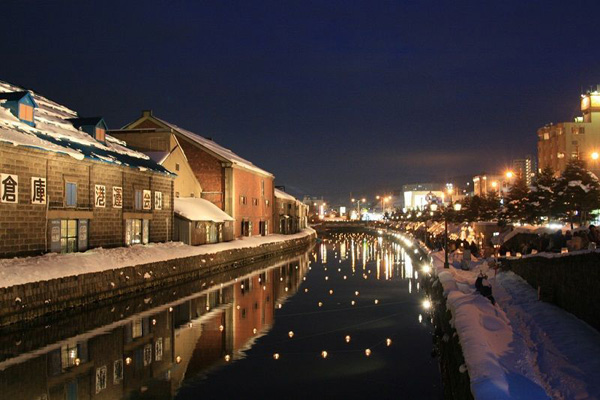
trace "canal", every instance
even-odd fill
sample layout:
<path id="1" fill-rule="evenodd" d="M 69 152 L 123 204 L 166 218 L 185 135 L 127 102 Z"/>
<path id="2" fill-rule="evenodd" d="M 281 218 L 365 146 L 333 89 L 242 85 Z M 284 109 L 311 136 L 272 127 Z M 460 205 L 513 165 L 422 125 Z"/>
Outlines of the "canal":
<path id="1" fill-rule="evenodd" d="M 430 316 L 424 306 L 425 294 L 420 288 L 418 265 L 400 245 L 376 236 L 360 233 L 331 233 L 308 252 L 214 277 L 127 299 L 83 312 L 74 311 L 23 326 L 13 326 L 0 331 L 0 399 L 106 399 L 291 398 L 381 398 L 438 399 L 443 396 L 437 360 L 431 357 L 432 343 Z"/>

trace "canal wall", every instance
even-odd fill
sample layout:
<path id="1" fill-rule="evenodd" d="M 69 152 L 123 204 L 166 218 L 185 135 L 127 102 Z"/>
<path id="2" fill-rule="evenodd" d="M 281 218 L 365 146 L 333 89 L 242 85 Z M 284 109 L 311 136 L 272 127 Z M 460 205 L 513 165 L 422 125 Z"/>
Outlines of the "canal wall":
<path id="1" fill-rule="evenodd" d="M 0 288 L 0 327 L 54 313 L 104 302 L 138 293 L 178 284 L 182 282 L 201 279 L 242 268 L 252 264 L 295 252 L 308 250 L 317 237 L 315 231 L 310 231 L 303 237 L 251 247 L 226 250 L 210 254 L 205 254 L 148 263 L 108 270 Z"/>
<path id="2" fill-rule="evenodd" d="M 600 252 L 587 252 L 578 254 L 553 255 L 556 257 L 548 257 L 543 255 L 513 259 L 503 259 L 501 264 L 503 269 L 512 271 L 527 281 L 533 288 L 538 289 L 541 300 L 554 304 L 583 320 L 596 329 L 600 331 L 600 314 L 597 310 L 597 306 L 600 302 L 600 291 L 598 285 L 600 281 Z"/>

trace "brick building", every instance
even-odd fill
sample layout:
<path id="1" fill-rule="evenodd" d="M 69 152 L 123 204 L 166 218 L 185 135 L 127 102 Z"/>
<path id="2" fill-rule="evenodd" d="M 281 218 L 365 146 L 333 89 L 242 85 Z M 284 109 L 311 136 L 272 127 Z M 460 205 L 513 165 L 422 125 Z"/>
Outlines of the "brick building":
<path id="1" fill-rule="evenodd" d="M 0 257 L 36 254 L 47 252 L 73 252 L 95 247 L 114 247 L 139 243 L 167 241 L 171 239 L 173 226 L 173 174 L 145 155 L 127 148 L 124 143 L 106 135 L 106 124 L 102 118 L 80 118 L 76 112 L 34 93 L 0 81 Z"/>
<path id="2" fill-rule="evenodd" d="M 199 189 L 201 197 L 213 203 L 232 217 L 234 237 L 270 234 L 273 230 L 273 175 L 214 142 L 211 138 L 206 138 L 158 118 L 150 111 L 143 111 L 141 117 L 127 125 L 123 129 L 110 131 L 111 135 L 127 142 L 129 146 L 151 156 L 163 165 L 173 164 L 175 173 L 192 171 L 185 185 L 178 177 L 175 181 L 175 197 L 195 197 Z M 172 161 L 173 157 L 179 157 L 177 161 Z"/>

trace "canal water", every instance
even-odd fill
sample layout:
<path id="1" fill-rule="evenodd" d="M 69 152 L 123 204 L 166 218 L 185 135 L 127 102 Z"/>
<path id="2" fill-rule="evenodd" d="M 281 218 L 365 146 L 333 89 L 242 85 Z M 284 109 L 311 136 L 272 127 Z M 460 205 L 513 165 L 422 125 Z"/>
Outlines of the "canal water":
<path id="1" fill-rule="evenodd" d="M 413 260 L 403 247 L 380 237 L 357 233 L 335 233 L 327 236 L 307 253 L 211 278 L 123 300 L 92 311 L 77 312 L 21 327 L 0 330 L 0 399 L 171 399 L 364 398 L 440 399 L 443 395 L 437 360 L 431 357 L 432 345 L 431 326 L 424 293 L 419 284 L 419 261 Z"/>

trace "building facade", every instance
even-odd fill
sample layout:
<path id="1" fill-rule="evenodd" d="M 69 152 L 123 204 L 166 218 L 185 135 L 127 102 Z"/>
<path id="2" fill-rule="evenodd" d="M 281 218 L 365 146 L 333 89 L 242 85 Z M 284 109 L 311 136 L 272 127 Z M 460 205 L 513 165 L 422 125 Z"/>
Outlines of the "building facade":
<path id="1" fill-rule="evenodd" d="M 273 220 L 275 224 L 274 229 L 274 233 L 289 234 L 296 233 L 307 227 L 308 212 L 309 206 L 298 200 L 293 196 L 280 189 L 276 188 L 274 191 L 275 203 Z"/>
<path id="2" fill-rule="evenodd" d="M 516 177 L 524 179 L 527 186 L 531 186 L 537 173 L 537 163 L 533 156 L 527 155 L 525 158 L 513 160 L 512 165 L 513 171 Z"/>
<path id="3" fill-rule="evenodd" d="M 198 195 L 214 204 L 233 218 L 233 231 L 235 237 L 270 234 L 273 228 L 273 175 L 214 142 L 211 138 L 206 138 L 158 118 L 150 111 L 143 111 L 142 116 L 120 130 L 110 131 L 111 135 L 126 141 L 133 148 L 158 159 L 162 158 L 162 164 L 169 162 L 175 173 L 189 169 L 190 173 L 186 173 L 188 183 L 182 184 L 175 180 L 175 197 L 193 197 Z M 173 160 L 171 154 L 180 153 L 179 161 Z"/>
<path id="4" fill-rule="evenodd" d="M 481 197 L 486 195 L 491 192 L 496 192 L 501 193 L 505 192 L 509 189 L 510 185 L 509 180 L 502 175 L 497 175 L 481 174 L 473 177 L 473 194 Z"/>
<path id="5" fill-rule="evenodd" d="M 538 161 L 539 171 L 550 166 L 558 176 L 565 168 L 569 160 L 576 159 L 583 160 L 591 171 L 598 175 L 600 171 L 599 157 L 600 151 L 600 92 L 596 90 L 582 95 L 580 106 L 582 115 L 571 122 L 564 122 L 547 125 L 537 130 L 538 142 Z"/>
<path id="6" fill-rule="evenodd" d="M 171 240 L 173 223 L 173 175 L 143 154 L 127 148 L 124 144 L 106 134 L 106 125 L 102 118 L 81 118 L 73 111 L 31 92 L 25 92 L 26 107 L 10 105 L 24 90 L 4 82 L 0 82 L 0 217 L 0 257 L 40 254 L 46 252 L 74 252 L 96 247 L 110 247 Z"/>

